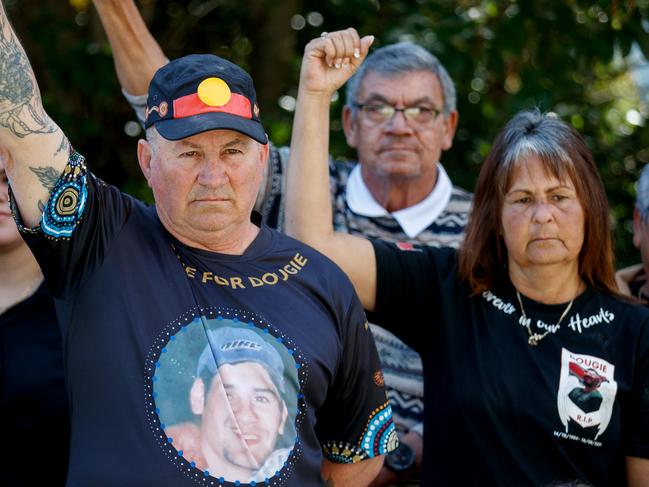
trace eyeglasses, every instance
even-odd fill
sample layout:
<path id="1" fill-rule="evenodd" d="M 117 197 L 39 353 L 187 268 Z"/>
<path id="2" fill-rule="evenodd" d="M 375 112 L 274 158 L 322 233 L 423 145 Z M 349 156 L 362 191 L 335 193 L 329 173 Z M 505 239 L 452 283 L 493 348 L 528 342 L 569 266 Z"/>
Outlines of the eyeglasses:
<path id="1" fill-rule="evenodd" d="M 398 108 L 392 105 L 385 103 L 375 103 L 354 103 L 353 106 L 357 109 L 361 110 L 368 120 L 375 124 L 382 124 L 390 120 L 395 116 L 396 112 L 402 112 L 406 120 L 417 125 L 427 125 L 436 119 L 441 112 L 434 108 L 422 106 L 411 106 L 402 108 Z"/>

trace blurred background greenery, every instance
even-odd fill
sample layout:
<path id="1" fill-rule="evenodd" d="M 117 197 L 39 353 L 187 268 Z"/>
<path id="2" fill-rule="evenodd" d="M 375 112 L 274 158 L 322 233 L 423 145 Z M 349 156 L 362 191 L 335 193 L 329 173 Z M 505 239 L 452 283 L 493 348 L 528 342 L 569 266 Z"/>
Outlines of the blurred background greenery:
<path id="1" fill-rule="evenodd" d="M 456 82 L 460 120 L 454 147 L 443 156 L 443 162 L 455 183 L 472 190 L 481 163 L 497 131 L 518 110 L 534 106 L 555 113 L 578 129 L 585 137 L 598 163 L 609 197 L 616 236 L 616 251 L 620 265 L 640 260 L 630 241 L 636 176 L 649 159 L 649 67 L 644 59 L 649 56 L 649 0 L 582 1 L 404 0 L 194 0 L 187 2 L 168 0 L 142 0 L 137 2 L 152 32 L 170 58 L 194 52 L 211 52 L 227 58 L 249 70 L 254 77 L 266 129 L 276 145 L 288 144 L 302 49 L 308 41 L 322 32 L 353 26 L 362 34 L 375 34 L 375 46 L 402 40 L 417 41 L 439 57 Z M 4 0 L 12 21 L 26 47 L 37 74 L 47 108 L 99 176 L 129 192 L 148 198 L 148 192 L 136 162 L 135 149 L 140 130 L 116 82 L 110 49 L 90 1 Z M 339 116 L 344 94 L 333 100 L 332 154 L 353 159 L 354 155 L 343 139 Z"/>

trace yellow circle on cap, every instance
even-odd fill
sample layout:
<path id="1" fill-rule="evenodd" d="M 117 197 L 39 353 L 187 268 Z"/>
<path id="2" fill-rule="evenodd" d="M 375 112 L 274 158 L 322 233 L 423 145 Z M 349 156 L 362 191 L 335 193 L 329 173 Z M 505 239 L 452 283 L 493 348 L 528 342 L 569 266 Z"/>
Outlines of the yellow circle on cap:
<path id="1" fill-rule="evenodd" d="M 228 103 L 231 97 L 231 92 L 226 82 L 220 78 L 212 77 L 204 80 L 199 84 L 197 93 L 200 100 L 207 105 L 212 106 L 222 106 Z"/>

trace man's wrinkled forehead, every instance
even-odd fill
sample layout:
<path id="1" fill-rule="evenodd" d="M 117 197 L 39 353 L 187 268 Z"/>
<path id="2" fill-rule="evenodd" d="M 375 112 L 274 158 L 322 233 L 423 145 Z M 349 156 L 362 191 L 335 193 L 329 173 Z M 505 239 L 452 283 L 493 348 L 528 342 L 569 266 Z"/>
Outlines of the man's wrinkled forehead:
<path id="1" fill-rule="evenodd" d="M 169 147 L 194 149 L 199 150 L 206 150 L 212 148 L 217 148 L 221 150 L 225 150 L 235 148 L 252 148 L 260 143 L 238 132 L 229 130 L 214 130 L 175 141 L 161 138 Z"/>
<path id="2" fill-rule="evenodd" d="M 255 141 L 247 137 L 236 135 L 237 136 L 223 140 L 217 140 L 210 138 L 199 139 L 193 138 L 183 139 L 176 142 L 180 145 L 195 148 L 199 148 L 208 145 L 217 145 L 222 148 L 243 147 L 254 145 Z"/>
<path id="3" fill-rule="evenodd" d="M 373 102 L 377 102 L 391 104 L 397 102 L 394 95 L 392 96 L 380 92 L 370 91 L 363 96 L 364 103 Z M 436 100 L 431 96 L 423 96 L 410 98 L 409 93 L 403 93 L 402 96 L 406 100 L 405 104 L 409 106 L 424 104 L 435 104 Z M 401 96 L 397 97 L 401 99 Z"/>

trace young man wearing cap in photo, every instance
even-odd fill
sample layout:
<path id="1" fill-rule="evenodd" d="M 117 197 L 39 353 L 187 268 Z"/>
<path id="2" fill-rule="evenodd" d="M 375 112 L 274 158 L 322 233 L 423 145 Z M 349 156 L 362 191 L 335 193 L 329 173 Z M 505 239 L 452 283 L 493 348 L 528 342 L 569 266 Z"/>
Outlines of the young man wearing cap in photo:
<path id="1" fill-rule="evenodd" d="M 0 87 L 0 141 L 13 155 L 13 163 L 6 168 L 12 192 L 12 208 L 21 232 L 41 266 L 45 280 L 56 299 L 65 347 L 65 370 L 71 405 L 72 433 L 68 485 L 119 486 L 166 486 L 240 484 L 248 480 L 227 478 L 187 460 L 162 421 L 155 386 L 166 353 L 173 349 L 178 337 L 205 320 L 226 319 L 244 323 L 284 345 L 293 358 L 299 379 L 295 442 L 285 463 L 263 481 L 265 485 L 312 486 L 328 481 L 366 485 L 380 469 L 383 454 L 395 447 L 394 427 L 380 376 L 378 359 L 364 314 L 347 278 L 325 258 L 301 243 L 252 222 L 250 217 L 269 148 L 259 117 L 254 88 L 248 75 L 236 65 L 211 55 L 189 56 L 173 61 L 155 73 L 147 105 L 147 141 L 139 141 L 137 158 L 156 199 L 155 207 L 148 206 L 104 183 L 87 170 L 84 158 L 70 147 L 63 132 L 44 111 L 36 81 L 24 51 L 7 20 L 4 8 L 0 8 Z M 243 437 L 249 455 L 254 456 L 254 441 Z M 45 184 L 43 174 L 58 176 L 54 185 Z M 35 470 L 24 475 L 46 477 L 46 473 Z M 365 43 L 359 57 L 364 57 L 369 46 Z"/>
<path id="2" fill-rule="evenodd" d="M 291 449 L 278 444 L 281 436 L 295 430 L 289 427 L 295 420 L 295 408 L 287 405 L 288 395 L 298 392 L 287 387 L 283 361 L 276 349 L 252 330 L 225 327 L 207 331 L 208 342 L 199 357 L 194 380 L 189 391 L 188 399 L 192 413 L 201 419 L 197 422 L 185 422 L 170 426 L 166 431 L 182 451 L 185 458 L 196 463 L 199 468 L 213 472 L 218 472 L 226 479 L 240 479 L 245 482 L 261 482 L 280 469 L 289 457 Z"/>

